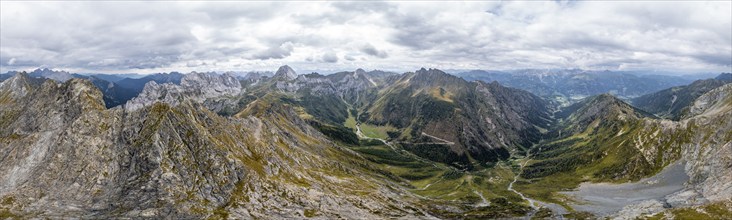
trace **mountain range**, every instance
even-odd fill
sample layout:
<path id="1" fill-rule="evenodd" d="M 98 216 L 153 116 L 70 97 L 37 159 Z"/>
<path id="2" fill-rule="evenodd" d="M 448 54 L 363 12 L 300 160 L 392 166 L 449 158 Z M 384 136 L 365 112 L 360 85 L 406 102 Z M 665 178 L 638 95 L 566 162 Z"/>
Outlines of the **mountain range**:
<path id="1" fill-rule="evenodd" d="M 732 74 L 722 74 L 716 78 L 689 82 L 681 78 L 592 71 L 475 71 L 453 75 L 432 68 L 403 73 L 358 70 L 323 75 L 316 73 L 300 75 L 287 65 L 272 73 L 172 73 L 122 79 L 104 75 L 81 75 L 47 69 L 1 74 L 0 93 L 0 217 L 21 218 L 387 218 L 449 219 L 504 218 L 682 218 L 698 217 L 723 219 L 732 216 L 732 104 Z M 563 193 L 590 183 L 618 183 L 637 182 L 656 175 L 679 162 L 686 167 L 679 173 L 689 177 L 682 189 L 656 197 L 634 201 L 611 213 L 580 210 L 581 198 L 570 198 Z"/>
<path id="2" fill-rule="evenodd" d="M 685 85 L 693 81 L 688 77 L 646 74 L 640 74 L 632 72 L 612 71 L 591 71 L 576 69 L 559 70 L 526 69 L 528 70 L 495 71 L 476 70 L 456 73 L 456 75 L 467 80 L 479 80 L 487 82 L 496 81 L 504 85 L 525 90 L 551 101 L 565 106 L 591 96 L 608 93 L 623 99 L 629 99 L 675 86 Z"/>
<path id="3" fill-rule="evenodd" d="M 714 78 L 694 81 L 694 82 L 688 85 L 678 86 L 662 90 L 658 92 L 645 95 L 632 99 L 631 103 L 646 111 L 662 117 L 675 120 L 679 120 L 683 115 L 688 114 L 688 108 L 692 102 L 702 95 L 716 88 L 732 82 L 732 73 L 724 73 Z"/>

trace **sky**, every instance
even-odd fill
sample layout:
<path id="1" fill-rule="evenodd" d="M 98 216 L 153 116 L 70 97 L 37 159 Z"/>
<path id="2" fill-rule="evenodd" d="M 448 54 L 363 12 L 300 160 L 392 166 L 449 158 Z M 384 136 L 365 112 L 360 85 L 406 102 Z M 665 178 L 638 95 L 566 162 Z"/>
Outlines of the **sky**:
<path id="1" fill-rule="evenodd" d="M 29 2 L 0 1 L 0 73 L 12 70 L 27 70 L 44 67 L 75 72 L 142 73 L 181 71 L 273 71 L 285 63 L 301 73 L 314 71 L 327 72 L 360 68 L 399 71 L 410 71 L 420 68 L 505 70 L 513 69 L 576 68 L 592 70 L 624 70 L 702 72 L 732 72 L 732 1 L 700 1 L 678 2 L 585 1 L 439 2 L 169 2 Z"/>

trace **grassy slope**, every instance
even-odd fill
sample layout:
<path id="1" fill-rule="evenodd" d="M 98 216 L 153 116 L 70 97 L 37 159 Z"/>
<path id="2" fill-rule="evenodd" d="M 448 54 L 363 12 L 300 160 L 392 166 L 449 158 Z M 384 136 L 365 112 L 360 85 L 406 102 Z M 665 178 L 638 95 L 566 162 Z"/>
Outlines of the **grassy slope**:
<path id="1" fill-rule="evenodd" d="M 517 182 L 516 188 L 530 197 L 540 200 L 564 205 L 566 208 L 566 198 L 556 192 L 574 189 L 582 182 L 588 181 L 595 182 L 621 182 L 634 181 L 658 172 L 669 163 L 679 157 L 679 151 L 674 143 L 686 141 L 688 137 L 676 135 L 669 135 L 659 143 L 653 145 L 663 152 L 667 152 L 670 158 L 663 158 L 663 154 L 659 154 L 651 163 L 645 159 L 635 146 L 634 137 L 648 137 L 660 130 L 656 127 L 644 128 L 642 120 L 634 123 L 605 127 L 600 127 L 589 135 L 585 132 L 542 145 L 542 147 L 551 148 L 537 155 L 534 160 L 530 161 L 522 177 L 524 181 Z"/>
<path id="2" fill-rule="evenodd" d="M 441 210 L 440 206 L 456 206 L 462 209 L 464 215 L 476 217 L 500 217 L 521 216 L 528 212 L 528 206 L 519 196 L 507 190 L 508 184 L 513 180 L 516 165 L 509 162 L 500 163 L 494 167 L 471 172 L 460 171 L 451 166 L 422 159 L 402 150 L 396 151 L 389 147 L 384 145 L 366 143 L 359 146 L 350 146 L 354 151 L 358 152 L 371 162 L 382 172 L 391 174 L 407 184 L 411 189 L 410 191 L 422 197 L 431 203 L 431 211 L 435 214 L 442 217 L 458 217 L 457 213 Z M 485 201 L 493 205 L 487 207 L 481 206 Z"/>
<path id="3" fill-rule="evenodd" d="M 387 125 L 385 126 L 380 126 L 369 124 L 364 123 L 360 125 L 362 131 L 364 135 L 368 137 L 384 139 L 388 139 L 389 137 L 387 133 L 389 131 L 396 131 L 396 128 Z"/>
<path id="4" fill-rule="evenodd" d="M 582 182 L 620 182 L 635 181 L 659 172 L 662 168 L 680 157 L 680 144 L 690 141 L 691 126 L 684 130 L 677 127 L 666 127 L 658 121 L 641 118 L 629 117 L 636 112 L 623 105 L 611 106 L 625 113 L 619 114 L 610 112 L 600 113 L 601 117 L 590 117 L 591 120 L 585 121 L 586 127 L 578 126 L 585 129 L 565 137 L 539 144 L 533 151 L 532 160 L 528 162 L 521 179 L 516 185 L 516 189 L 530 197 L 538 200 L 560 204 L 569 210 L 572 208 L 567 205 L 567 197 L 556 192 L 574 189 Z"/>
<path id="5" fill-rule="evenodd" d="M 695 207 L 676 208 L 662 212 L 652 216 L 644 216 L 638 218 L 640 219 L 656 220 L 665 219 L 676 219 L 683 220 L 690 219 L 688 220 L 703 219 L 732 219 L 732 201 L 728 200 L 729 201 L 718 202 Z"/>

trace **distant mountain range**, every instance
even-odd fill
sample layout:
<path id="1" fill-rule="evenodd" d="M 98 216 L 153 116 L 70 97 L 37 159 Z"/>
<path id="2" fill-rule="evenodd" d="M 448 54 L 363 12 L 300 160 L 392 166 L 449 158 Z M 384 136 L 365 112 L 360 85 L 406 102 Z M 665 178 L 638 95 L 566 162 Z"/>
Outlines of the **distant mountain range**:
<path id="1" fill-rule="evenodd" d="M 684 85 L 692 82 L 696 78 L 687 76 L 678 76 L 643 74 L 630 72 L 594 71 L 571 69 L 569 70 L 526 70 L 504 71 L 490 71 L 478 70 L 459 72 L 453 74 L 469 81 L 478 80 L 488 83 L 495 81 L 507 86 L 525 90 L 541 97 L 546 98 L 554 105 L 566 106 L 583 98 L 604 93 L 609 93 L 624 99 L 634 98 L 674 86 Z M 135 74 L 76 74 L 44 68 L 35 70 L 28 74 L 32 77 L 39 77 L 52 79 L 63 82 L 72 78 L 96 78 L 96 84 L 104 92 L 106 107 L 113 107 L 124 103 L 141 92 L 147 82 L 154 81 L 159 84 L 170 83 L 179 84 L 184 74 L 176 72 L 145 75 Z M 276 73 L 265 71 L 253 71 L 249 72 L 228 72 L 240 80 L 255 80 L 265 77 L 273 77 Z M 0 74 L 0 81 L 11 77 L 15 72 Z M 288 77 L 296 79 L 297 75 Z"/>
<path id="2" fill-rule="evenodd" d="M 272 73 L 165 73 L 136 78 L 122 78 L 110 75 L 82 75 L 46 69 L 5 74 L 0 86 L 0 181 L 0 216 L 14 218 L 288 218 L 341 218 L 364 219 L 399 218 L 489 219 L 498 218 L 629 218 L 674 216 L 722 219 L 732 215 L 732 168 L 732 73 L 687 84 L 683 78 L 574 70 L 497 72 L 479 71 L 451 75 L 435 68 L 403 73 L 357 70 L 323 75 L 316 73 L 298 74 L 287 65 Z M 582 201 L 561 194 L 586 182 L 626 183 L 653 176 L 676 162 L 686 166 L 681 172 L 689 178 L 681 190 L 641 200 L 627 200 L 622 210 L 610 213 L 599 211 L 584 212 L 573 208 Z"/>
<path id="3" fill-rule="evenodd" d="M 479 80 L 486 82 L 496 81 L 504 85 L 525 90 L 539 96 L 547 98 L 552 101 L 565 106 L 587 97 L 605 93 L 609 93 L 624 99 L 632 98 L 671 87 L 687 84 L 694 80 L 686 77 L 682 77 L 663 75 L 650 75 L 625 72 L 601 71 L 589 71 L 574 69 L 568 70 L 526 70 L 504 71 L 490 71 L 478 70 L 456 73 L 456 75 L 470 81 Z"/>
<path id="4" fill-rule="evenodd" d="M 37 69 L 29 73 L 27 76 L 37 78 L 52 79 L 60 82 L 64 82 L 74 78 L 88 79 L 98 88 L 102 91 L 106 108 L 109 108 L 121 105 L 138 95 L 143 89 L 146 83 L 153 81 L 157 83 L 170 83 L 179 84 L 183 75 L 178 72 L 153 74 L 138 78 L 129 78 L 130 74 L 124 75 L 98 74 L 83 75 L 81 74 L 73 74 L 63 71 L 57 71 L 47 68 L 42 69 Z M 18 73 L 13 71 L 4 74 L 0 74 L 0 81 L 9 78 Z"/>

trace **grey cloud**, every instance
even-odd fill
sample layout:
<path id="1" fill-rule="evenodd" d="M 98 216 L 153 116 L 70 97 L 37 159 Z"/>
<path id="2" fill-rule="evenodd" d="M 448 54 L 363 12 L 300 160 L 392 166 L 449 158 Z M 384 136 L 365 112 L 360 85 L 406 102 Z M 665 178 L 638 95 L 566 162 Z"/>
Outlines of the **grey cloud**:
<path id="1" fill-rule="evenodd" d="M 215 66 L 218 64 L 215 62 L 209 62 L 197 60 L 191 60 L 186 63 L 187 68 L 188 67 L 193 67 L 210 66 Z"/>
<path id="2" fill-rule="evenodd" d="M 299 23 L 311 27 L 318 27 L 336 24 L 345 24 L 354 20 L 359 16 L 370 13 L 375 14 L 383 14 L 392 12 L 397 7 L 386 2 L 370 1 L 365 1 L 361 2 L 334 2 L 328 5 L 337 10 L 312 15 L 300 14 L 295 14 L 291 16 Z"/>
<path id="3" fill-rule="evenodd" d="M 155 14 L 154 3 L 149 11 L 133 9 L 138 5 L 98 3 L 100 4 L 82 4 L 74 10 L 84 9 L 88 10 L 75 11 L 71 10 L 65 13 L 53 13 L 43 12 L 44 9 L 53 10 L 52 8 L 38 7 L 38 14 L 42 14 L 29 19 L 3 19 L 2 28 L 19 31 L 2 32 L 3 51 L 14 54 L 23 54 L 27 52 L 33 52 L 32 47 L 47 51 L 45 57 L 35 53 L 22 58 L 54 66 L 72 66 L 77 68 L 138 69 L 154 68 L 166 66 L 178 61 L 180 55 L 194 47 L 196 43 L 188 27 L 179 23 L 175 14 L 168 14 L 161 16 Z M 28 32 L 28 28 L 18 26 L 35 27 L 29 30 L 41 30 L 36 33 Z M 87 20 L 88 16 L 96 18 Z"/>
<path id="4" fill-rule="evenodd" d="M 502 5 L 500 4 L 496 6 L 488 9 L 484 12 L 497 16 L 501 16 L 503 13 L 502 9 Z"/>
<path id="5" fill-rule="evenodd" d="M 375 1 L 363 1 L 361 2 L 335 2 L 330 4 L 337 9 L 347 12 L 378 12 L 376 13 L 385 12 L 389 12 L 395 10 L 397 7 L 387 2 Z"/>
<path id="6" fill-rule="evenodd" d="M 312 15 L 291 15 L 299 24 L 310 27 L 319 27 L 328 26 L 334 24 L 343 24 L 352 20 L 356 18 L 357 14 L 339 13 L 331 13 Z"/>
<path id="7" fill-rule="evenodd" d="M 397 14 L 395 18 L 391 19 L 392 25 L 396 32 L 389 40 L 395 44 L 419 50 L 427 49 L 431 49 L 441 44 L 459 44 L 463 42 L 467 42 L 472 40 L 473 35 L 467 34 L 462 34 L 451 27 L 438 24 L 434 21 L 434 15 L 426 14 L 418 14 Z"/>
<path id="8" fill-rule="evenodd" d="M 182 56 L 181 59 L 200 59 L 204 58 L 209 59 L 226 59 L 230 57 L 242 57 L 245 53 L 254 49 L 247 47 L 236 47 L 214 46 L 210 47 L 205 47 L 197 48 Z"/>
<path id="9" fill-rule="evenodd" d="M 262 60 L 273 59 L 281 59 L 287 57 L 291 55 L 294 49 L 293 44 L 290 42 L 286 42 L 277 47 L 272 47 L 266 50 L 260 52 L 254 55 L 253 58 Z"/>
<path id="10" fill-rule="evenodd" d="M 285 35 L 270 37 L 264 39 L 260 39 L 260 41 L 265 43 L 269 45 L 280 45 L 288 42 L 294 44 L 299 44 L 318 47 L 327 46 L 341 42 L 335 42 L 331 40 L 326 39 L 322 36 L 315 34 L 299 34 L 293 32 Z"/>
<path id="11" fill-rule="evenodd" d="M 44 64 L 42 63 L 35 62 L 31 60 L 19 59 L 12 57 L 8 57 L 0 56 L 0 66 L 6 67 L 13 66 L 11 67 L 28 68 L 38 67 L 42 65 Z"/>
<path id="12" fill-rule="evenodd" d="M 344 58 L 345 59 L 349 61 L 354 61 L 357 59 L 354 57 L 349 55 L 345 55 Z"/>
<path id="13" fill-rule="evenodd" d="M 334 53 L 330 52 L 332 53 L 327 53 L 323 54 L 322 58 L 323 62 L 332 63 L 336 63 L 338 60 L 338 56 Z"/>
<path id="14" fill-rule="evenodd" d="M 381 58 L 385 58 L 388 57 L 388 54 L 384 51 L 379 50 L 374 47 L 373 45 L 369 44 L 368 44 L 364 46 L 359 50 L 362 52 L 369 55 Z"/>
<path id="15" fill-rule="evenodd" d="M 530 47 L 546 47 L 556 49 L 590 49 L 607 51 L 610 50 L 629 50 L 628 46 L 619 41 L 618 39 L 614 39 L 608 36 L 599 36 L 593 35 L 583 32 L 568 32 L 564 33 L 554 34 L 547 36 L 541 39 L 532 39 L 526 45 Z"/>
<path id="16" fill-rule="evenodd" d="M 732 67 L 732 53 L 728 54 L 702 54 L 694 55 L 693 57 L 701 61 L 709 64 L 723 66 Z"/>
<path id="17" fill-rule="evenodd" d="M 219 23 L 224 22 L 230 24 L 239 19 L 246 19 L 258 21 L 267 20 L 273 18 L 276 13 L 272 8 L 283 7 L 282 3 L 274 2 L 209 2 L 196 8 L 196 11 L 205 14 L 210 18 L 212 22 Z"/>

